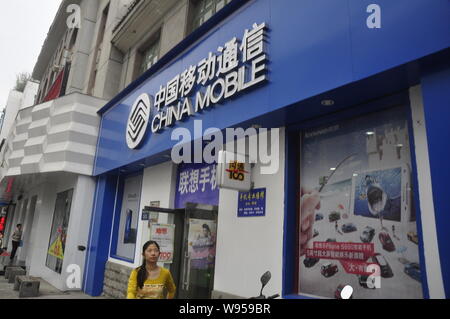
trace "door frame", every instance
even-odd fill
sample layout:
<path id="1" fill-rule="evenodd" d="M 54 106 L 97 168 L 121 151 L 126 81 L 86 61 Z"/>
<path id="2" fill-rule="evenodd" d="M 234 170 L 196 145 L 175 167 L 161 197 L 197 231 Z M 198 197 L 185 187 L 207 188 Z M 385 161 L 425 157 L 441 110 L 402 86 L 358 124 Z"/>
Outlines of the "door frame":
<path id="1" fill-rule="evenodd" d="M 209 211 L 213 213 L 215 210 L 215 222 L 218 223 L 218 206 L 206 204 L 192 203 L 190 202 L 185 204 L 185 208 L 176 208 L 172 209 L 166 208 L 145 206 L 143 211 L 171 214 L 173 214 L 175 227 L 174 249 L 173 262 L 171 265 L 170 270 L 177 287 L 175 298 L 182 298 L 184 299 L 188 297 L 188 292 L 183 289 L 185 280 L 183 272 L 185 268 L 187 243 L 187 237 L 185 237 L 189 230 L 189 217 L 187 211 L 191 209 L 196 210 Z M 212 275 L 214 281 L 215 266 Z M 212 287 L 211 292 L 212 293 L 214 287 Z"/>

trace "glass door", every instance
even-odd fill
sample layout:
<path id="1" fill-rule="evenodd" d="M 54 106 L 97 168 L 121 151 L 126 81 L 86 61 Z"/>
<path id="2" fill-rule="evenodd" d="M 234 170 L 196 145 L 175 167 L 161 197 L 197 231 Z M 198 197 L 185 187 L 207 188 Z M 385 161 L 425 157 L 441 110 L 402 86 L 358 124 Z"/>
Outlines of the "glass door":
<path id="1" fill-rule="evenodd" d="M 217 223 L 218 207 L 214 206 L 188 203 L 185 209 L 169 209 L 157 207 L 146 207 L 143 209 L 154 217 L 150 217 L 150 224 L 154 218 L 153 223 L 174 225 L 174 237 L 173 258 L 170 264 L 164 262 L 164 267 L 170 270 L 176 284 L 177 288 L 176 298 L 185 299 L 209 299 L 213 288 L 213 284 L 215 264 Z"/>
<path id="2" fill-rule="evenodd" d="M 144 211 L 149 213 L 149 225 L 172 226 L 174 230 L 172 239 L 173 241 L 173 249 L 171 258 L 167 260 L 166 256 L 160 255 L 160 261 L 164 264 L 164 268 L 169 269 L 177 287 L 175 298 L 178 298 L 179 294 L 179 287 L 181 266 L 183 263 L 183 246 L 182 246 L 184 231 L 185 209 L 171 209 L 145 206 Z M 161 245 L 161 250 L 165 251 L 167 247 L 165 247 L 166 245 L 158 239 L 154 238 L 148 238 L 156 241 Z"/>
<path id="3" fill-rule="evenodd" d="M 183 243 L 183 262 L 181 272 L 181 281 L 179 284 L 179 297 L 185 299 L 210 299 L 213 287 L 215 264 L 218 208 L 215 206 L 186 203 Z"/>

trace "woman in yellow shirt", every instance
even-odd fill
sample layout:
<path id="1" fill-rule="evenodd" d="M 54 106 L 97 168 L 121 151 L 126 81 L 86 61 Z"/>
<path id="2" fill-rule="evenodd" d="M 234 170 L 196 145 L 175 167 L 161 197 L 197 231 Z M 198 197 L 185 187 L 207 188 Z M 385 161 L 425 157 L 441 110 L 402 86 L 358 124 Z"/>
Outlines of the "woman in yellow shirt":
<path id="1" fill-rule="evenodd" d="M 143 245 L 143 265 L 132 271 L 129 280 L 127 294 L 127 299 L 164 299 L 165 297 L 168 299 L 174 299 L 176 288 L 170 271 L 157 265 L 160 253 L 160 248 L 157 242 L 153 241 L 149 241 Z"/>

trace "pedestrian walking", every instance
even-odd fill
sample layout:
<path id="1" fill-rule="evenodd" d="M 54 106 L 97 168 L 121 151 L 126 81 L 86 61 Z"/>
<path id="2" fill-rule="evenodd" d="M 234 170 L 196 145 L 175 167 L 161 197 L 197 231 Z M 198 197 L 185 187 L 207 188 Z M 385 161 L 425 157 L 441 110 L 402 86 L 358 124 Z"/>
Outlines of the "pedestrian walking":
<path id="1" fill-rule="evenodd" d="M 160 253 L 160 247 L 158 243 L 154 241 L 149 241 L 143 245 L 143 265 L 132 271 L 129 280 L 127 295 L 127 299 L 174 299 L 176 288 L 171 274 L 169 270 L 158 266 L 157 264 Z"/>
<path id="2" fill-rule="evenodd" d="M 12 262 L 15 257 L 16 252 L 20 244 L 22 236 L 22 226 L 21 224 L 17 224 L 16 229 L 13 234 L 12 237 L 12 249 L 10 258 L 10 262 Z"/>

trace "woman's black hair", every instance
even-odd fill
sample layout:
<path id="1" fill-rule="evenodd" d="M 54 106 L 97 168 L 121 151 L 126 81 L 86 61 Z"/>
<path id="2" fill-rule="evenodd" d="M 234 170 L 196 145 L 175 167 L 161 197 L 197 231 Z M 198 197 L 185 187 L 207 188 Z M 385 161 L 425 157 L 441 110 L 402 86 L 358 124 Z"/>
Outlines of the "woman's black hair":
<path id="1" fill-rule="evenodd" d="M 137 274 L 137 283 L 139 288 L 142 289 L 147 278 L 146 262 L 145 255 L 143 259 L 143 264 L 137 269 L 138 273 Z M 155 241 L 149 241 L 145 243 L 143 247 L 143 254 L 145 254 L 145 252 L 149 246 L 153 244 L 154 245 L 158 248 L 158 251 L 160 251 L 160 247 L 158 243 Z"/>
<path id="2" fill-rule="evenodd" d="M 202 227 L 204 228 L 209 232 L 211 232 L 210 228 L 207 224 L 203 224 Z"/>

